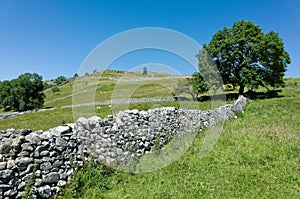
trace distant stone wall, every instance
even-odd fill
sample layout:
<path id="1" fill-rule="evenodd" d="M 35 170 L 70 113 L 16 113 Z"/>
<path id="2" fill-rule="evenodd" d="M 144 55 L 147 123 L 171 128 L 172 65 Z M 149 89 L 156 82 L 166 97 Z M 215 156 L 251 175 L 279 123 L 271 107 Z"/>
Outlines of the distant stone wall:
<path id="1" fill-rule="evenodd" d="M 206 127 L 211 126 L 222 120 L 227 120 L 236 117 L 235 113 L 242 111 L 246 104 L 246 99 L 240 95 L 238 100 L 233 104 L 222 106 L 216 109 L 207 111 L 178 109 L 171 107 L 156 108 L 146 111 L 130 110 L 122 111 L 113 116 L 108 116 L 103 119 L 96 117 L 92 117 L 88 119 L 80 118 L 75 123 L 57 127 L 44 132 L 43 131 L 19 130 L 9 129 L 4 131 L 0 131 L 0 198 L 21 198 L 24 193 L 25 188 L 30 179 L 34 179 L 34 185 L 32 191 L 32 198 L 48 198 L 55 194 L 70 181 L 74 167 L 83 165 L 83 158 L 90 159 L 91 155 L 96 162 L 108 164 L 127 164 L 133 158 L 137 159 L 146 153 L 150 153 L 158 142 L 161 147 L 170 141 L 174 136 L 179 136 L 184 133 L 194 132 Z"/>

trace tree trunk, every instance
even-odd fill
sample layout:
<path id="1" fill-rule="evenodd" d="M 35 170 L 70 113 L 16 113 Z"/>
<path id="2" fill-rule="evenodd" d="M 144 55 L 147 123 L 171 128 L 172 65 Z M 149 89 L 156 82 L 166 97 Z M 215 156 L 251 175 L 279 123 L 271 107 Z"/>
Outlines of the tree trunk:
<path id="1" fill-rule="evenodd" d="M 243 95 L 244 94 L 244 90 L 245 86 L 244 85 L 240 85 L 239 90 L 239 95 Z"/>
<path id="2" fill-rule="evenodd" d="M 195 94 L 191 92 L 189 93 L 192 97 L 194 102 L 195 101 L 198 101 L 198 99 L 196 95 L 197 94 Z"/>

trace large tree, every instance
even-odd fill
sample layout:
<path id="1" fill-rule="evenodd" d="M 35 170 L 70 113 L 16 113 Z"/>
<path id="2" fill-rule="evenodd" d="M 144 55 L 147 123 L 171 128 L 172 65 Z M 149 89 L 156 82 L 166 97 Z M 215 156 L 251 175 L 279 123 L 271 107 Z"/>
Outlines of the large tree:
<path id="1" fill-rule="evenodd" d="M 279 87 L 284 85 L 283 78 L 288 63 L 289 65 L 291 61 L 289 55 L 284 48 L 284 44 L 281 38 L 273 31 L 266 34 L 263 33 L 259 26 L 255 25 L 250 21 L 241 21 L 234 23 L 232 28 L 224 28 L 213 35 L 212 39 L 208 45 L 204 45 L 203 47 L 208 53 L 216 65 L 225 84 L 231 84 L 234 86 L 239 86 L 239 94 L 243 94 L 245 87 L 257 88 L 259 86 L 264 86 Z M 202 56 L 200 51 L 198 57 Z"/>
<path id="2" fill-rule="evenodd" d="M 17 78 L 10 81 L 5 81 L 0 84 L 0 106 L 5 108 L 9 107 L 14 110 L 21 111 L 29 110 L 42 107 L 44 100 L 43 87 L 44 89 L 42 78 L 41 76 L 35 73 L 31 74 L 32 73 L 26 73 L 21 75 Z"/>

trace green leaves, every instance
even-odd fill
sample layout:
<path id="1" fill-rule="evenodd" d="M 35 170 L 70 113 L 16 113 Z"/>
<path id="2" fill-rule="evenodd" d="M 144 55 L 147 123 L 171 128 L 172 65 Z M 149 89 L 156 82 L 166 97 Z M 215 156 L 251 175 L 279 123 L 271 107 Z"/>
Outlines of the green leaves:
<path id="1" fill-rule="evenodd" d="M 283 77 L 287 66 L 290 62 L 290 58 L 288 54 L 284 49 L 283 41 L 279 38 L 278 34 L 273 31 L 266 34 L 262 32 L 259 26 L 255 25 L 250 21 L 240 21 L 235 23 L 232 28 L 225 28 L 217 32 L 212 38 L 209 44 L 204 46 L 210 56 L 216 65 L 225 84 L 231 84 L 235 86 L 240 86 L 240 94 L 243 94 L 245 86 L 256 88 L 263 85 L 264 86 L 269 85 L 273 87 L 283 86 Z M 199 58 L 199 66 L 201 69 L 201 61 Z M 201 51 L 197 56 L 201 57 Z"/>
<path id="2" fill-rule="evenodd" d="M 42 77 L 35 73 L 31 74 L 32 73 L 26 73 L 21 75 L 16 79 L 9 81 L 5 81 L 0 83 L 0 106 L 4 108 L 8 108 L 20 111 L 30 110 L 35 108 L 39 108 L 43 105 L 44 101 L 44 95 L 42 92 L 44 87 L 43 86 Z"/>

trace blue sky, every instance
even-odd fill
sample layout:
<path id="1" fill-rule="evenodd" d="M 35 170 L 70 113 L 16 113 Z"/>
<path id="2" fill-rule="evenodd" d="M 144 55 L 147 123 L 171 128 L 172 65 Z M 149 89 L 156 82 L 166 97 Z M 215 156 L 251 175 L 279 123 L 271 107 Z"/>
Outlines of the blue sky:
<path id="1" fill-rule="evenodd" d="M 62 75 L 70 77 L 78 71 L 86 56 L 100 43 L 113 35 L 133 28 L 150 27 L 160 27 L 172 29 L 187 35 L 201 44 L 209 42 L 213 34 L 224 27 L 231 27 L 233 23 L 239 20 L 250 20 L 261 27 L 264 32 L 276 31 L 283 40 L 292 60 L 292 64 L 288 65 L 287 77 L 300 77 L 300 23 L 299 0 L 235 0 L 211 1 L 205 0 L 191 1 L 187 0 L 183 1 L 144 0 L 113 1 L 77 0 L 0 0 L 0 81 L 14 78 L 25 72 L 36 72 L 42 75 L 44 79 L 50 79 Z M 169 53 L 149 49 L 142 52 L 133 52 L 123 56 L 111 64 L 112 68 L 131 70 L 137 66 L 154 62 L 170 66 L 182 74 L 192 73 L 193 69 L 188 64 Z"/>

